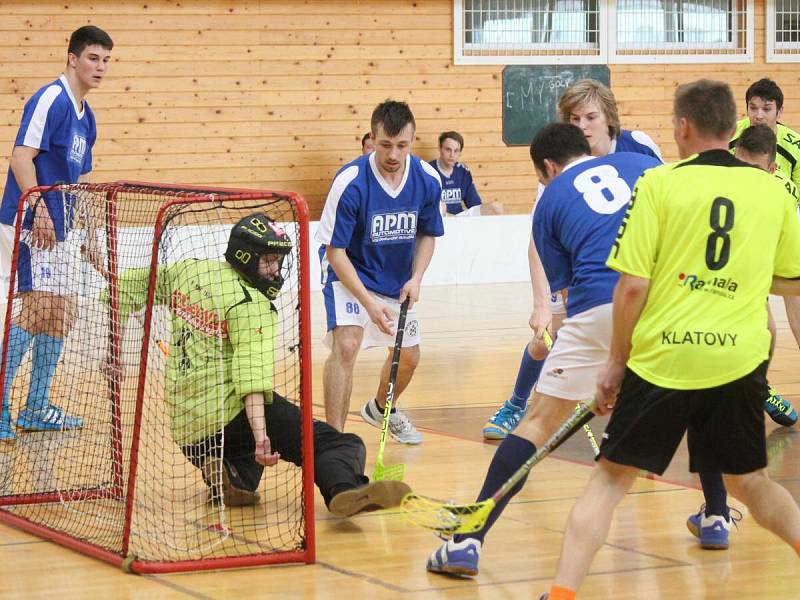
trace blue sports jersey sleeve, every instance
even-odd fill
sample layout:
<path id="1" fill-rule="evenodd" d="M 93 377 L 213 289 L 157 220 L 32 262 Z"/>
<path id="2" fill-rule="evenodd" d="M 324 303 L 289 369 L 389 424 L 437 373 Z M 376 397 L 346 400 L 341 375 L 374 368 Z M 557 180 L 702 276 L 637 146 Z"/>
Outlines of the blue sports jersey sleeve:
<path id="1" fill-rule="evenodd" d="M 339 248 L 347 248 L 350 244 L 358 221 L 360 204 L 358 196 L 358 190 L 353 186 L 349 186 L 343 193 L 339 200 L 335 213 L 335 221 L 330 241 L 327 245 Z"/>
<path id="2" fill-rule="evenodd" d="M 92 149 L 96 140 L 96 124 L 94 116 L 87 103 L 86 108 L 86 115 L 91 125 L 90 129 L 93 133 L 89 140 L 87 151 L 86 151 L 81 171 L 81 175 L 82 175 L 92 172 L 92 162 L 93 158 Z"/>
<path id="3" fill-rule="evenodd" d="M 535 245 L 545 271 L 550 289 L 555 292 L 567 288 L 572 278 L 572 269 L 569 254 L 556 237 L 558 226 L 555 211 L 555 204 L 552 200 L 552 194 L 548 194 L 548 187 L 538 202 L 533 217 L 532 233 Z"/>
<path id="4" fill-rule="evenodd" d="M 19 129 L 15 141 L 15 146 L 27 146 L 46 152 L 50 150 L 51 138 L 59 135 L 58 130 L 66 120 L 65 112 L 68 107 L 64 102 L 54 101 L 54 94 L 56 98 L 60 88 L 54 85 L 42 90 L 27 101 L 24 107 Z"/>
<path id="5" fill-rule="evenodd" d="M 470 171 L 466 169 L 466 173 L 464 182 L 464 186 L 466 190 L 465 197 L 462 199 L 467 209 L 481 204 L 481 199 L 479 195 Z"/>
<path id="6" fill-rule="evenodd" d="M 419 220 L 417 229 L 420 234 L 438 237 L 444 234 L 443 222 L 440 210 L 441 184 L 437 174 L 436 180 L 432 177 L 425 177 L 425 183 L 426 196 L 420 208 Z M 424 171 L 431 173 L 428 169 L 423 166 Z"/>

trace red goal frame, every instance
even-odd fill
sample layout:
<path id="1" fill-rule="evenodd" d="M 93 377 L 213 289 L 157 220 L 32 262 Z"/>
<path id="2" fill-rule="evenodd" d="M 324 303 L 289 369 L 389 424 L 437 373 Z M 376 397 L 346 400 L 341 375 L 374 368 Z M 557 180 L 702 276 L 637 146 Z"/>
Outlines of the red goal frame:
<path id="1" fill-rule="evenodd" d="M 111 550 L 9 512 L 11 506 L 59 502 L 64 496 L 64 491 L 0 496 L 0 522 L 104 561 L 134 573 L 159 573 L 243 567 L 292 562 L 315 563 L 314 482 L 310 324 L 310 286 L 309 217 L 307 204 L 301 195 L 291 192 L 123 181 L 104 184 L 79 184 L 83 189 L 106 194 L 108 203 L 105 226 L 108 243 L 108 262 L 111 268 L 109 291 L 111 311 L 116 312 L 118 305 L 116 284 L 117 248 L 116 195 L 123 190 L 133 188 L 145 189 L 153 195 L 163 199 L 156 219 L 151 257 L 148 305 L 152 305 L 158 255 L 158 245 L 165 212 L 171 205 L 215 202 L 223 199 L 227 203 L 258 200 L 287 199 L 292 205 L 297 222 L 298 256 L 300 363 L 299 399 L 302 416 L 303 463 L 302 470 L 304 548 L 296 551 L 278 551 L 269 553 L 172 561 L 141 560 L 129 553 L 138 453 L 139 430 L 141 423 L 152 312 L 146 310 L 142 346 L 142 356 L 137 381 L 136 401 L 127 490 L 120 471 L 116 470 L 114 480 L 109 487 L 69 492 L 71 502 L 111 496 L 125 502 L 125 508 L 121 552 Z M 18 205 L 7 306 L 4 320 L 2 358 L 0 364 L 0 391 L 6 378 L 7 355 L 18 261 L 21 226 L 28 199 L 31 195 L 52 190 L 59 186 L 39 186 L 23 192 Z M 113 438 L 111 456 L 121 464 L 123 450 L 120 411 L 119 390 L 111 383 Z M 119 364 L 120 324 L 112 319 L 111 329 L 113 360 Z M 186 192 L 190 197 L 178 197 L 179 192 Z"/>

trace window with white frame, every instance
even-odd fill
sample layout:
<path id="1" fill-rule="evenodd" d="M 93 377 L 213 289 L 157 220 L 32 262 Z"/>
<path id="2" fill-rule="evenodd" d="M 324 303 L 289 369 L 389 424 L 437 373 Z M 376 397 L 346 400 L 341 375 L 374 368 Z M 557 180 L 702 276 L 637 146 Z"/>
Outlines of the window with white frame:
<path id="1" fill-rule="evenodd" d="M 749 0 L 616 0 L 615 5 L 613 26 L 610 30 L 610 55 L 613 62 L 724 62 L 736 62 L 752 60 L 752 43 L 748 43 L 748 35 L 752 36 L 752 10 L 748 10 Z"/>
<path id="2" fill-rule="evenodd" d="M 508 64 L 515 63 L 556 63 L 568 60 L 575 63 L 674 62 L 752 62 L 753 32 L 753 0 L 454 0 L 455 60 L 457 64 L 484 63 Z M 773 0 L 777 2 L 800 4 L 800 0 Z"/>
<path id="3" fill-rule="evenodd" d="M 800 0 L 768 0 L 766 7 L 767 37 L 767 47 L 766 58 L 767 62 L 800 62 Z"/>
<path id="4" fill-rule="evenodd" d="M 564 57 L 596 59 L 600 57 L 600 5 L 602 0 L 455 0 L 456 63 L 475 63 L 556 62 Z"/>

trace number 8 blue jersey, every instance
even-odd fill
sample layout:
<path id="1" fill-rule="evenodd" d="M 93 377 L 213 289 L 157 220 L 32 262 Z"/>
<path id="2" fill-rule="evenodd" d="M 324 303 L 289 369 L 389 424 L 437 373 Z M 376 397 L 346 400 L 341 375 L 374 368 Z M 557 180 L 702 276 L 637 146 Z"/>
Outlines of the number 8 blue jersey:
<path id="1" fill-rule="evenodd" d="M 571 316 L 612 301 L 613 289 L 620 275 L 606 266 L 606 261 L 629 203 L 635 183 L 645 170 L 662 164 L 657 158 L 637 153 L 617 152 L 600 158 L 587 157 L 573 162 L 547 185 L 536 207 L 533 222 L 533 238 L 552 290 L 568 289 L 567 316 Z"/>

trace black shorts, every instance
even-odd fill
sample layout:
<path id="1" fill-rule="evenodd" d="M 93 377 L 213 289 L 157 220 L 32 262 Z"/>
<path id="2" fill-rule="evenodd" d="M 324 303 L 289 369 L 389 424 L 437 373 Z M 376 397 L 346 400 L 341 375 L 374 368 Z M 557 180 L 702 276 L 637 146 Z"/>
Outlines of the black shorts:
<path id="1" fill-rule="evenodd" d="M 739 379 L 717 387 L 697 390 L 677 390 L 659 387 L 648 382 L 629 369 L 626 370 L 617 403 L 607 426 L 601 446 L 601 455 L 613 462 L 636 467 L 661 475 L 666 470 L 686 431 L 687 436 L 691 472 L 719 472 L 731 474 L 745 474 L 765 467 L 767 463 L 763 403 L 768 394 L 766 377 L 768 362 L 765 361 L 749 374 Z"/>

